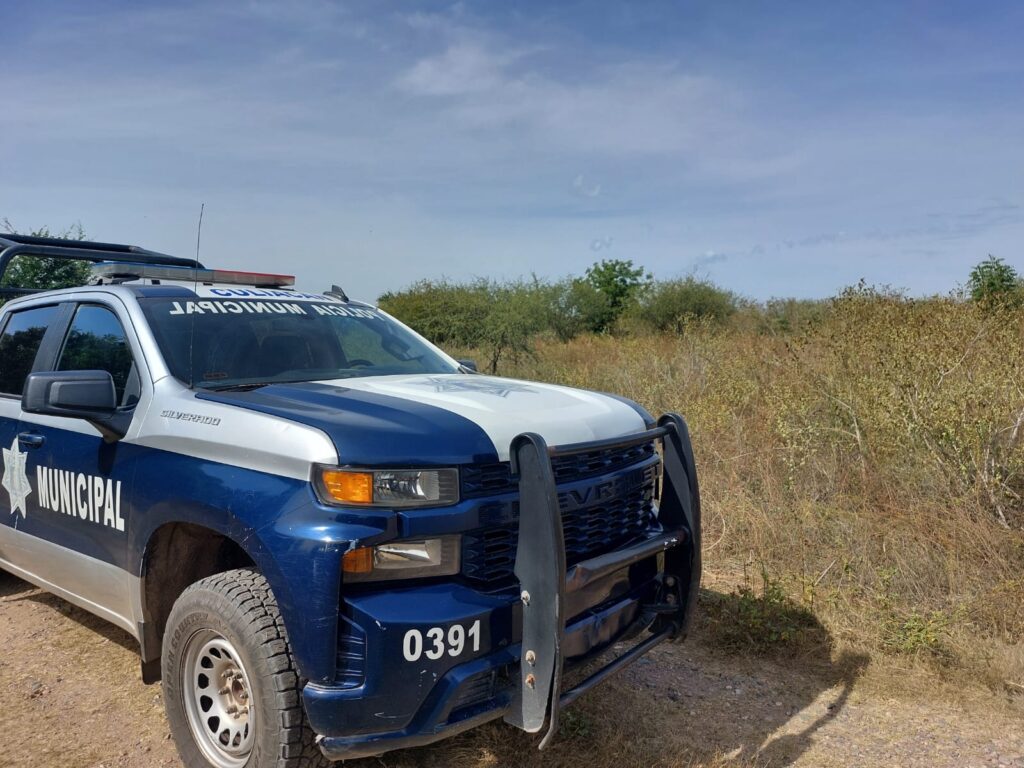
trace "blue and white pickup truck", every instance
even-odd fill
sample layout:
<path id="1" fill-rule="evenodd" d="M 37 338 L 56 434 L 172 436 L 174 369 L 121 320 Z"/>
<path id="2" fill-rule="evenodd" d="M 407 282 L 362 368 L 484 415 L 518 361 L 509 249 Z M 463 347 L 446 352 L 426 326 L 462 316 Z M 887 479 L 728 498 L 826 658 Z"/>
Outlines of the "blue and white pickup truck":
<path id="1" fill-rule="evenodd" d="M 296 291 L 288 277 L 207 269 L 197 262 L 121 245 L 0 235 L 0 280 L 16 257 L 79 260 L 93 264 L 88 285 L 46 292 L 8 287 L 0 316 L 0 439 L 4 466 L 0 496 L 0 567 L 114 623 L 138 639 L 145 682 L 162 681 L 168 723 L 186 766 L 292 768 L 426 744 L 497 718 L 551 740 L 561 707 L 661 642 L 685 636 L 700 581 L 700 504 L 692 450 L 685 421 L 673 413 L 656 420 L 640 406 L 617 396 L 478 374 L 374 306 L 349 300 L 339 288 L 321 294 Z M 629 648 L 601 664 L 597 655 L 628 639 Z"/>

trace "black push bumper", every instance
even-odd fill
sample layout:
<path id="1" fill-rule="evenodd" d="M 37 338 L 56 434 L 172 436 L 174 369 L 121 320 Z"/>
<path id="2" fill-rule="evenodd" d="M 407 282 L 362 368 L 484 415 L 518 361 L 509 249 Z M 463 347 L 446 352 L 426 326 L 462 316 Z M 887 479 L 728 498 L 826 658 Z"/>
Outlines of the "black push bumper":
<path id="1" fill-rule="evenodd" d="M 537 732 L 550 723 L 540 748 L 546 746 L 557 732 L 559 709 L 667 639 L 682 639 L 690 626 L 701 577 L 701 532 L 699 492 L 691 442 L 685 421 L 678 414 L 665 414 L 651 430 L 620 438 L 549 448 L 542 437 L 531 432 L 517 436 L 511 446 L 512 471 L 518 477 L 520 496 L 519 534 L 515 573 L 520 583 L 523 612 L 521 657 L 518 675 L 506 721 L 526 731 Z M 551 461 L 553 457 L 624 448 L 654 440 L 662 441 L 663 474 L 658 519 L 664 533 L 654 538 L 577 564 L 567 570 L 558 492 Z M 635 646 L 569 690 L 562 690 L 563 642 L 567 619 L 589 605 L 587 589 L 607 576 L 664 551 L 664 567 L 656 600 L 644 606 L 630 635 L 647 630 L 651 633 Z"/>

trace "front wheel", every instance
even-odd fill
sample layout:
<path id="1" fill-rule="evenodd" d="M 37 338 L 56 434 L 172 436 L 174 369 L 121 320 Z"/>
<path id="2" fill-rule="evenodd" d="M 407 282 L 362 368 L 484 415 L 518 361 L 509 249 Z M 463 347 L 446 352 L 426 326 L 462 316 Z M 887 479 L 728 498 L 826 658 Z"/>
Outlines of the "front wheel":
<path id="1" fill-rule="evenodd" d="M 239 569 L 211 576 L 188 587 L 176 601 L 169 618 L 163 643 L 162 670 L 164 702 L 171 732 L 183 763 L 190 768 L 311 768 L 328 764 L 315 745 L 301 703 L 301 682 L 292 660 L 288 637 L 273 594 L 263 576 L 249 569 Z"/>

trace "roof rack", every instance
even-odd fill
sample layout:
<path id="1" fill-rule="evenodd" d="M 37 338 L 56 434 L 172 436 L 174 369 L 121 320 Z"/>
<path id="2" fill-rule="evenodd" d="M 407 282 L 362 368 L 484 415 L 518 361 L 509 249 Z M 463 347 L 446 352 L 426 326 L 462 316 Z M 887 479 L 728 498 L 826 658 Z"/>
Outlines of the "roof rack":
<path id="1" fill-rule="evenodd" d="M 129 245 L 0 233 L 0 282 L 1 284 L 13 259 L 18 256 L 28 256 L 92 262 L 118 262 L 183 267 L 204 269 L 199 260 L 182 258 L 156 252 Z M 0 287 L 0 298 L 7 298 L 38 293 L 46 290 L 20 287 Z"/>

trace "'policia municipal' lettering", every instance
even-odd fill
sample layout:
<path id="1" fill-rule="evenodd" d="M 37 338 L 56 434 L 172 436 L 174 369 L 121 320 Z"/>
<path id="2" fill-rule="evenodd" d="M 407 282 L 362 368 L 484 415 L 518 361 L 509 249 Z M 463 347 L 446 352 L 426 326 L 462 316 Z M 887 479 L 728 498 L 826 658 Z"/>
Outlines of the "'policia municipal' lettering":
<path id="1" fill-rule="evenodd" d="M 169 311 L 169 315 L 198 314 L 241 314 L 245 313 L 260 314 L 268 313 L 273 314 L 296 314 L 303 315 L 307 314 L 300 304 L 278 302 L 228 301 L 186 301 L 183 307 L 181 302 L 174 301 Z"/>
<path id="2" fill-rule="evenodd" d="M 168 315 L 216 314 L 283 314 L 308 315 L 306 307 L 311 308 L 315 314 L 329 316 L 355 317 L 378 319 L 379 315 L 374 311 L 369 309 L 328 304 L 315 304 L 311 303 L 304 305 L 296 303 L 261 301 L 240 301 L 207 300 L 201 301 L 171 302 Z"/>
<path id="3" fill-rule="evenodd" d="M 121 513 L 121 481 L 114 481 L 100 477 L 40 466 L 36 468 L 40 507 L 114 529 L 125 532 L 125 522 Z"/>

